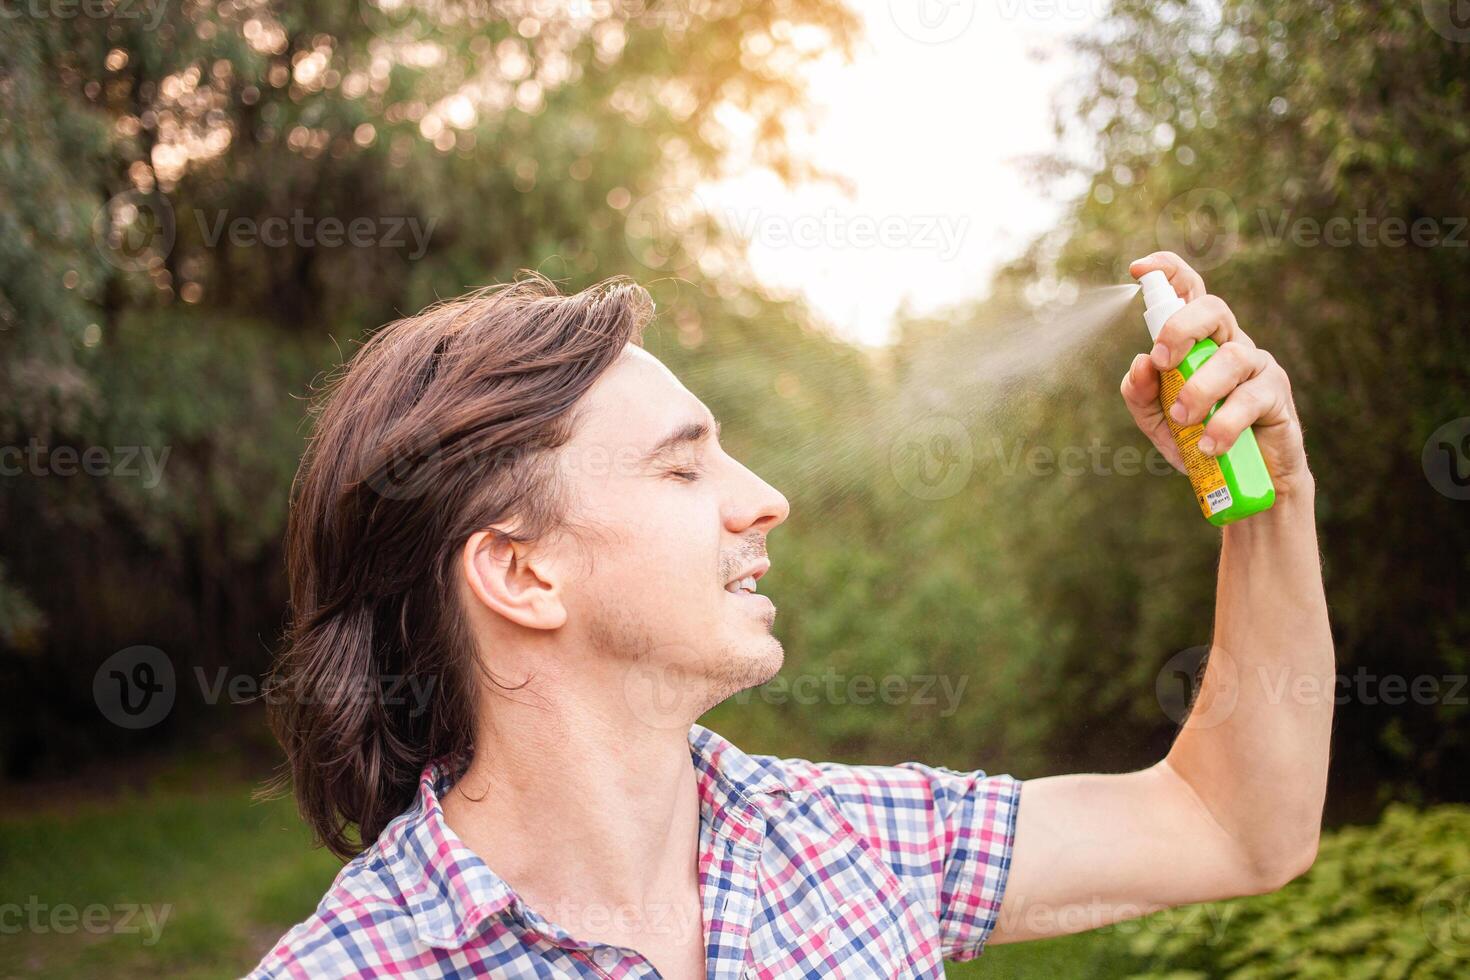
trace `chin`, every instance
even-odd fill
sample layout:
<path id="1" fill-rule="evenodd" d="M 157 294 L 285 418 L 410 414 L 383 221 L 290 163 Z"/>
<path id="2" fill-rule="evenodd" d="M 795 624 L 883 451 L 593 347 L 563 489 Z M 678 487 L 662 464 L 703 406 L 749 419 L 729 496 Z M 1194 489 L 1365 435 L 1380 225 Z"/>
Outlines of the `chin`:
<path id="1" fill-rule="evenodd" d="M 770 633 L 754 636 L 746 635 L 729 639 L 713 649 L 706 643 L 699 647 L 683 642 L 650 642 L 646 648 L 652 655 L 623 661 L 621 688 L 628 716 L 654 729 L 670 731 L 683 730 L 716 705 L 742 691 L 764 684 L 777 675 L 784 662 L 783 644 Z"/>
<path id="2" fill-rule="evenodd" d="M 723 658 L 711 675 L 716 703 L 745 690 L 765 684 L 777 675 L 784 662 L 784 647 L 774 636 L 767 635 L 753 642 L 749 641 L 730 650 L 730 656 Z"/>

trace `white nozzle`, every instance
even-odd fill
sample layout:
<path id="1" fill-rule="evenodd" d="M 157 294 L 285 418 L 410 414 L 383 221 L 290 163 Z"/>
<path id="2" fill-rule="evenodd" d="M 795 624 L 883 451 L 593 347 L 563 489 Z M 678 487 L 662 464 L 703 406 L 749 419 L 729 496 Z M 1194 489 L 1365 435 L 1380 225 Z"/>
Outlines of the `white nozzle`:
<path id="1" fill-rule="evenodd" d="M 1184 300 L 1179 297 L 1163 272 L 1156 270 L 1144 274 L 1140 281 L 1143 293 L 1145 308 L 1145 322 L 1152 339 L 1156 340 L 1164 324 L 1171 316 L 1185 305 Z"/>

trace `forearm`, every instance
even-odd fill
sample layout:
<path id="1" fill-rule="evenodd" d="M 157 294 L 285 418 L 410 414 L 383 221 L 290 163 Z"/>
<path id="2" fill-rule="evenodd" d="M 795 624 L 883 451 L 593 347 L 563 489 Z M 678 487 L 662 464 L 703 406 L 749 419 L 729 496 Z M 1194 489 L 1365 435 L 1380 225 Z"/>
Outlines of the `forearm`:
<path id="1" fill-rule="evenodd" d="M 1314 854 L 1326 784 L 1334 691 L 1335 667 L 1313 517 L 1314 487 L 1308 476 L 1281 496 L 1273 509 L 1225 529 L 1218 583 L 1214 638 L 1195 713 L 1185 725 L 1166 760 L 1240 849 L 1249 872 L 1266 884 L 1296 875 Z"/>

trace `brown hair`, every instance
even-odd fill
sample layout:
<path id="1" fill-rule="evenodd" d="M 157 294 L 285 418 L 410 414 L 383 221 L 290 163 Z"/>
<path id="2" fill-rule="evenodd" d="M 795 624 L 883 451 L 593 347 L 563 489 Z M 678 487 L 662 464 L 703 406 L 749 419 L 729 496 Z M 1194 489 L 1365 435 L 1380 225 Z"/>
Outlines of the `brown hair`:
<path id="1" fill-rule="evenodd" d="M 513 282 L 442 303 L 379 329 L 328 385 L 313 409 L 317 421 L 293 487 L 287 541 L 291 609 L 285 647 L 270 681 L 272 725 L 285 753 L 300 810 L 322 843 L 344 859 L 360 851 L 412 802 L 419 773 L 433 759 L 461 772 L 472 753 L 477 683 L 474 654 L 456 595 L 454 567 L 465 539 L 490 525 L 513 520 L 515 541 L 532 541 L 565 523 L 567 503 L 550 452 L 570 439 L 575 426 L 573 407 L 630 342 L 639 343 L 653 305 L 644 289 L 621 277 L 566 297 L 540 275 L 527 274 Z"/>

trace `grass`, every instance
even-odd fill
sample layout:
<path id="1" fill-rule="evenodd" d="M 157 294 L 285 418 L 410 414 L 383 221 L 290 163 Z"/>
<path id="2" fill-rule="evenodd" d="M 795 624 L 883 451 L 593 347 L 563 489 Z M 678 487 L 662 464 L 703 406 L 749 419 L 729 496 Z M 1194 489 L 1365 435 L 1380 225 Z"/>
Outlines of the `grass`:
<path id="1" fill-rule="evenodd" d="M 991 980 L 1065 980 L 1069 978 L 1090 978 L 1094 980 L 1121 980 L 1132 975 L 1126 963 L 1119 955 L 1117 943 L 1107 931 L 1080 934 L 1052 940 L 989 947 L 979 958 L 965 963 L 946 964 L 946 976 L 950 978 L 987 978 Z"/>
<path id="2" fill-rule="evenodd" d="M 21 907 L 21 931 L 0 943 L 0 977 L 238 977 L 251 967 L 283 930 L 311 912 L 339 866 L 330 856 L 313 848 L 289 801 L 252 802 L 247 782 L 208 793 L 162 789 L 103 803 L 84 804 L 63 815 L 48 813 L 0 821 L 0 895 Z"/>
<path id="3" fill-rule="evenodd" d="M 21 909 L 0 922 L 8 934 L 0 944 L 0 978 L 237 978 L 253 966 L 285 929 L 310 914 L 340 866 L 329 854 L 311 847 L 290 800 L 253 801 L 253 784 L 232 774 L 219 786 L 199 787 L 197 774 L 185 780 L 154 779 L 146 787 L 114 797 L 0 819 L 0 895 Z M 1107 966 L 1109 947 L 1105 939 L 1086 935 L 1049 942 L 990 948 L 978 961 L 950 966 L 951 977 L 1041 978 L 1123 976 Z"/>

